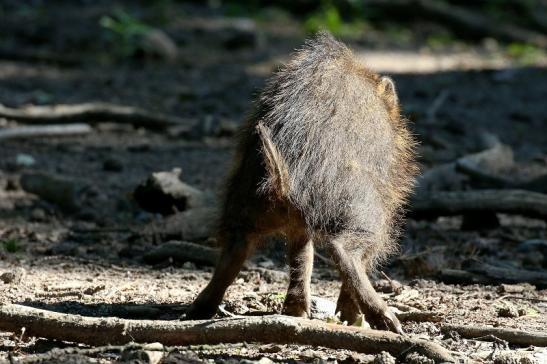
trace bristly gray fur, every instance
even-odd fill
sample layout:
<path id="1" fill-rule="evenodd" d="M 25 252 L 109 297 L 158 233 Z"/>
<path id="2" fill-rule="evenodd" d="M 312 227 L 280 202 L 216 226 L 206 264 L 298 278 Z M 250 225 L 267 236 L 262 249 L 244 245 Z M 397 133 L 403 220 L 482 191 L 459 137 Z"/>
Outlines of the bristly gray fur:
<path id="1" fill-rule="evenodd" d="M 389 102 L 398 103 L 393 84 L 386 89 L 393 95 L 382 95 L 384 81 L 358 63 L 350 50 L 327 33 L 320 33 L 297 52 L 290 62 L 270 79 L 258 102 L 257 122 L 269 129 L 269 137 L 281 157 L 287 172 L 287 199 L 302 212 L 310 230 L 328 235 L 343 233 L 355 235 L 356 240 L 364 240 L 374 245 L 371 249 L 379 258 L 392 250 L 391 238 L 395 232 L 401 206 L 412 184 L 415 169 L 412 159 L 413 142 L 404 122 L 399 119 L 397 104 L 396 119 L 390 113 Z M 268 188 L 266 179 L 264 189 Z"/>

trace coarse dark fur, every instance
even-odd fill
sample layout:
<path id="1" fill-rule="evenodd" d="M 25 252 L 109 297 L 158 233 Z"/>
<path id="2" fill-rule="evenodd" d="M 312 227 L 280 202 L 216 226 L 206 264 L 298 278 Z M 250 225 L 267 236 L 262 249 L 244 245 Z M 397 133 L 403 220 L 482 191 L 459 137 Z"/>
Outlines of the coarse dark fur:
<path id="1" fill-rule="evenodd" d="M 325 243 L 340 270 L 343 284 L 338 305 L 344 319 L 352 320 L 361 311 L 375 327 L 400 331 L 400 325 L 370 285 L 365 273 L 394 250 L 402 206 L 412 186 L 417 169 L 413 155 L 414 142 L 400 113 L 395 88 L 391 79 L 377 75 L 360 64 L 350 50 L 324 31 L 306 42 L 305 46 L 294 55 L 291 61 L 270 79 L 257 101 L 254 112 L 242 130 L 234 168 L 228 179 L 218 238 L 223 245 L 223 251 L 213 279 L 186 313 L 188 318 L 212 317 L 226 289 L 236 276 L 253 247 L 267 235 L 278 233 L 287 235 L 290 272 L 290 282 L 284 309 L 287 314 L 306 316 L 309 312 L 309 282 L 313 257 L 313 243 Z"/>

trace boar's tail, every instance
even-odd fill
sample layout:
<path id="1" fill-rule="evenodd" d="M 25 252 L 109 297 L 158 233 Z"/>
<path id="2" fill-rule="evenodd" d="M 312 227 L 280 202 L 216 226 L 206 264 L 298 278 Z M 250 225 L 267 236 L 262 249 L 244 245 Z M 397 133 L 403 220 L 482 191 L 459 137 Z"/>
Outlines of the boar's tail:
<path id="1" fill-rule="evenodd" d="M 256 128 L 262 144 L 262 152 L 264 159 L 267 175 L 267 177 L 260 188 L 260 192 L 268 192 L 279 198 L 287 198 L 289 191 L 289 179 L 288 170 L 284 160 L 278 149 L 272 142 L 270 130 L 260 122 L 259 122 Z"/>

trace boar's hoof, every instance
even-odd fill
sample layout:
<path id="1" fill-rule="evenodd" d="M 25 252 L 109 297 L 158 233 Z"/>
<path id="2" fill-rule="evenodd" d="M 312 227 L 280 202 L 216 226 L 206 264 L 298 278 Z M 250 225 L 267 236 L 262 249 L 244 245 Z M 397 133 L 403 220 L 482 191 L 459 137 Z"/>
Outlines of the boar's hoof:
<path id="1" fill-rule="evenodd" d="M 208 319 L 212 318 L 215 314 L 217 310 L 217 306 L 209 306 L 192 304 L 187 310 L 180 318 L 182 320 L 193 320 Z"/>
<path id="2" fill-rule="evenodd" d="M 308 309 L 307 311 L 305 307 L 301 307 L 297 305 L 290 305 L 284 307 L 282 313 L 285 315 L 289 316 L 305 318 L 309 318 L 310 315 Z"/>
<path id="3" fill-rule="evenodd" d="M 381 330 L 388 330 L 394 332 L 398 334 L 404 335 L 404 332 L 400 323 L 398 319 L 390 309 L 385 309 L 384 311 L 377 313 L 366 315 L 365 316 L 366 319 L 373 328 Z"/>

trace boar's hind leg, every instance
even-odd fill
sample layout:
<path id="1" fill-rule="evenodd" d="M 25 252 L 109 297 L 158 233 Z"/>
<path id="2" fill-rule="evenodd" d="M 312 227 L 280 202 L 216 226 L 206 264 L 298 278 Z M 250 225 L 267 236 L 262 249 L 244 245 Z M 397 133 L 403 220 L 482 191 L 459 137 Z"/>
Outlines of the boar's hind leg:
<path id="1" fill-rule="evenodd" d="M 340 312 L 340 320 L 345 321 L 350 325 L 356 322 L 357 318 L 360 313 L 359 309 L 353 298 L 352 292 L 350 288 L 346 283 L 342 283 L 339 296 L 337 303 L 336 309 L 336 313 Z"/>
<path id="2" fill-rule="evenodd" d="M 246 259 L 252 251 L 252 244 L 245 234 L 227 234 L 230 236 L 225 237 L 221 237 L 222 251 L 213 276 L 210 282 L 198 296 L 193 303 L 188 309 L 182 318 L 185 319 L 207 319 L 212 317 L 216 313 L 218 306 L 221 302 L 227 288 L 234 280 L 240 271 Z"/>
<path id="3" fill-rule="evenodd" d="M 313 259 L 314 253 L 312 240 L 306 237 L 289 241 L 288 246 L 289 276 L 290 282 L 283 308 L 283 313 L 286 315 L 301 317 L 309 317 L 310 313 L 310 285 L 313 263 Z"/>
<path id="4" fill-rule="evenodd" d="M 368 323 L 374 328 L 379 329 L 390 330 L 398 333 L 402 333 L 402 328 L 398 320 L 395 316 L 389 309 L 387 305 L 375 291 L 366 274 L 362 258 L 362 252 L 355 242 L 355 237 L 351 237 L 344 235 L 339 235 L 329 243 L 332 252 L 332 256 L 338 267 L 344 284 L 349 288 L 355 301 L 364 315 Z"/>

